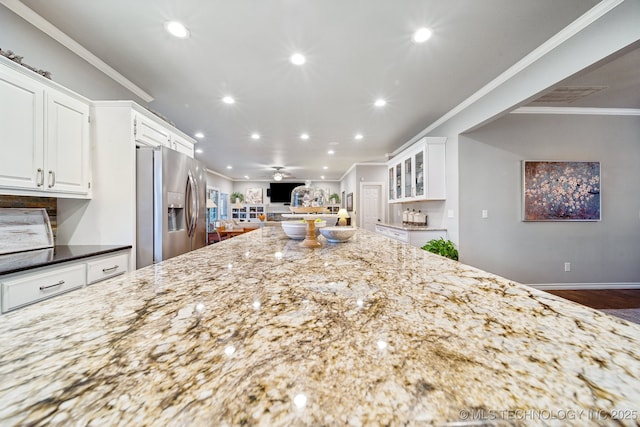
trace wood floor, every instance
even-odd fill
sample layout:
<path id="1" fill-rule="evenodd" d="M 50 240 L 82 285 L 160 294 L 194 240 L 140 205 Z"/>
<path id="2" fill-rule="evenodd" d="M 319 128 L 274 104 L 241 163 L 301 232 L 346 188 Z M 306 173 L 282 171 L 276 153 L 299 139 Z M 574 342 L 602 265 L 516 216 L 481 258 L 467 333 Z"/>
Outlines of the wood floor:
<path id="1" fill-rule="evenodd" d="M 640 309 L 640 289 L 624 290 L 551 290 L 547 292 L 592 308 L 601 309 L 629 309 L 636 308 Z"/>
<path id="2" fill-rule="evenodd" d="M 556 290 L 548 292 L 561 297 L 595 309 L 600 310 L 608 314 L 622 318 L 632 322 L 640 324 L 640 289 L 632 290 Z"/>

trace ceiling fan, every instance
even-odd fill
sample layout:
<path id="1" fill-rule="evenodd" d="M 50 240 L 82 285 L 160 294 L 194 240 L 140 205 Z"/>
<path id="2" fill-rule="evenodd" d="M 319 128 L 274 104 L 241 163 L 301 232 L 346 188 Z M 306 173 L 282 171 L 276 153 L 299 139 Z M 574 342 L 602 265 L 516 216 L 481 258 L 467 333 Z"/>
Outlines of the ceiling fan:
<path id="1" fill-rule="evenodd" d="M 286 176 L 284 172 L 280 171 L 284 168 L 282 167 L 274 167 L 272 168 L 276 170 L 275 171 L 273 175 L 273 179 L 276 181 L 281 181 Z"/>

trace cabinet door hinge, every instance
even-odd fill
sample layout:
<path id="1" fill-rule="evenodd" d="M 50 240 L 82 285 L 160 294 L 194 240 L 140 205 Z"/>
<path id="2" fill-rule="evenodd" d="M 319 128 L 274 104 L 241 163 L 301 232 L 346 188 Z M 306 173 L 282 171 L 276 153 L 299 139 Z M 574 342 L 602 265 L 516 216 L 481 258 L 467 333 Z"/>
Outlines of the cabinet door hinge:
<path id="1" fill-rule="evenodd" d="M 88 182 L 88 189 L 92 188 L 91 187 L 91 182 Z"/>
<path id="2" fill-rule="evenodd" d="M 134 121 L 134 125 L 133 132 L 135 138 L 137 135 L 137 118 L 135 118 Z"/>
<path id="3" fill-rule="evenodd" d="M 91 123 L 91 116 L 87 116 L 88 123 Z"/>

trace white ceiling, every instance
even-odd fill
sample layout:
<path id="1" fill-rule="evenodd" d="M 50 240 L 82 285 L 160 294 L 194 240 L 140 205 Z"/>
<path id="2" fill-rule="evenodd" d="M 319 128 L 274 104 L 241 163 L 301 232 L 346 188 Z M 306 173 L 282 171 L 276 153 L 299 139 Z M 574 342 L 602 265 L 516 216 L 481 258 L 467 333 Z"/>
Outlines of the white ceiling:
<path id="1" fill-rule="evenodd" d="M 385 161 L 385 156 L 406 142 L 596 4 L 598 0 L 314 0 L 173 0 L 22 0 L 29 7 L 155 98 L 149 105 L 191 136 L 199 130 L 206 135 L 198 145 L 204 152 L 196 156 L 210 168 L 234 179 L 270 179 L 273 166 L 281 166 L 298 179 L 339 179 L 354 162 Z M 163 24 L 169 20 L 181 20 L 191 32 L 191 38 L 178 40 L 164 31 Z M 423 25 L 433 30 L 433 37 L 423 45 L 411 42 L 412 32 Z M 308 62 L 299 68 L 287 60 L 293 52 L 305 53 Z M 384 108 L 376 108 L 372 104 L 380 96 L 389 102 Z M 238 102 L 229 106 L 220 100 L 225 95 L 232 95 Z M 252 131 L 261 133 L 260 141 L 250 139 Z M 311 136 L 306 142 L 298 137 L 303 131 Z M 353 138 L 358 131 L 365 137 L 358 142 Z"/>

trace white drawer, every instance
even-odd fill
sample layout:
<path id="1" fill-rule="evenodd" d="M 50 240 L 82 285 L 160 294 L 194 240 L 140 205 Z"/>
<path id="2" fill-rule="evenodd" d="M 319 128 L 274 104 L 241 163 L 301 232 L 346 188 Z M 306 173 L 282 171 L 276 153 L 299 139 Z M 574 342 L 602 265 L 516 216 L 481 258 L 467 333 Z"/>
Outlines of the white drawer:
<path id="1" fill-rule="evenodd" d="M 402 230 L 398 230 L 382 226 L 376 225 L 376 232 L 383 235 L 391 238 L 405 243 L 409 242 L 409 235 L 407 231 Z"/>
<path id="2" fill-rule="evenodd" d="M 84 286 L 86 282 L 86 267 L 84 263 L 77 265 L 50 269 L 36 273 L 21 275 L 18 277 L 2 280 L 2 311 L 4 312 L 78 288 Z"/>
<path id="3" fill-rule="evenodd" d="M 87 284 L 92 284 L 102 280 L 122 274 L 128 271 L 128 263 L 129 255 L 125 253 L 108 256 L 87 262 Z"/>

